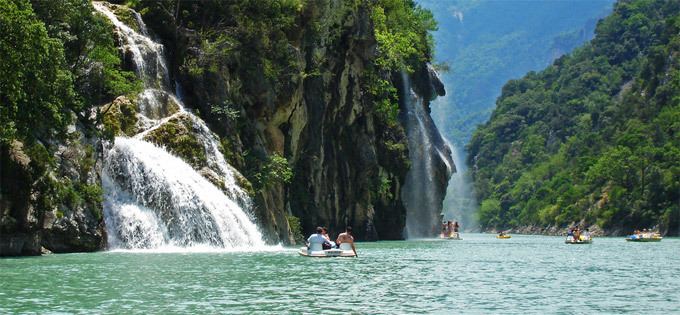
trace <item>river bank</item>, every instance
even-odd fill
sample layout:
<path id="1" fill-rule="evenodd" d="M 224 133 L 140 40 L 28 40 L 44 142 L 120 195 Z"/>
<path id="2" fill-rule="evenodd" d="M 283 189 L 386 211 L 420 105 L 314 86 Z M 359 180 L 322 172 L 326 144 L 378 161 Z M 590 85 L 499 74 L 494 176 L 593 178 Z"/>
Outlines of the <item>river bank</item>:
<path id="1" fill-rule="evenodd" d="M 512 234 L 531 235 L 556 236 L 566 236 L 569 226 L 562 227 L 550 226 L 546 227 L 529 225 L 527 226 L 505 229 L 487 229 L 482 232 L 496 234 L 501 231 Z M 632 230 L 618 229 L 604 229 L 596 225 L 586 225 L 581 223 L 572 225 L 570 226 L 577 226 L 582 230 L 589 229 L 592 236 L 599 237 L 623 237 L 629 235 L 633 232 Z M 660 233 L 666 237 L 667 231 L 661 230 Z M 650 229 L 654 229 L 652 226 Z"/>

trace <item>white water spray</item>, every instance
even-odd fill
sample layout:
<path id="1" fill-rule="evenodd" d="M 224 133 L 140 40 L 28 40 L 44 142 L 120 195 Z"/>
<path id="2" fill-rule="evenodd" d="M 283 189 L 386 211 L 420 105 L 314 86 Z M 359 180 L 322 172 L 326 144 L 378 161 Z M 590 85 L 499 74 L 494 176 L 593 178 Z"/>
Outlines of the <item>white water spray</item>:
<path id="1" fill-rule="evenodd" d="M 218 149 L 217 139 L 202 120 L 184 109 L 181 103 L 169 90 L 169 77 L 163 54 L 163 46 L 151 40 L 139 15 L 132 10 L 138 24 L 139 32 L 121 22 L 110 8 L 109 4 L 94 2 L 94 7 L 111 21 L 124 42 L 122 49 L 131 54 L 136 73 L 142 81 L 145 89 L 138 97 L 141 125 L 145 130 L 133 138 L 117 137 L 112 148 L 107 152 L 102 177 L 105 194 L 104 208 L 109 247 L 129 249 L 180 248 L 252 249 L 265 247 L 262 237 L 252 219 L 244 210 L 251 207 L 251 202 L 247 194 L 236 184 L 235 171 L 226 161 Z M 183 161 L 163 149 L 143 140 L 144 135 L 172 119 L 181 117 L 189 118 L 198 141 L 202 144 L 206 154 L 209 168 L 217 173 L 224 184 L 225 190 L 220 190 Z M 179 111 L 169 116 L 173 106 Z"/>
<path id="2" fill-rule="evenodd" d="M 260 246 L 264 245 L 255 225 L 237 203 L 226 195 L 182 160 L 143 140 L 119 137 L 107 156 L 104 182 L 107 193 L 107 226 L 119 228 L 110 231 L 110 244 L 114 247 L 156 247 L 161 245 L 188 246 L 206 244 L 226 248 Z"/>
<path id="3" fill-rule="evenodd" d="M 466 231 L 475 231 L 478 229 L 477 208 L 477 202 L 472 184 L 472 180 L 466 165 L 464 153 L 452 144 L 448 144 L 452 150 L 452 157 L 457 168 L 457 172 L 452 175 L 449 181 L 443 209 L 443 219 L 447 221 L 459 221 L 462 229 Z"/>

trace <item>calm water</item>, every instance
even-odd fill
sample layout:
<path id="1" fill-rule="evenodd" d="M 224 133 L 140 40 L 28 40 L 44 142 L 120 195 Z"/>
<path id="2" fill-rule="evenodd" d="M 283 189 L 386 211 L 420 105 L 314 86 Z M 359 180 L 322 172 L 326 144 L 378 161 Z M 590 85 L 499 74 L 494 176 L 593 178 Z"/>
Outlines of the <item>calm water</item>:
<path id="1" fill-rule="evenodd" d="M 142 253 L 108 252 L 89 254 L 50 255 L 43 257 L 0 259 L 0 313 L 233 313 L 450 313 L 680 313 L 680 239 L 665 239 L 659 243 L 627 243 L 621 238 L 597 238 L 593 245 L 565 245 L 559 237 L 515 236 L 508 240 L 499 240 L 489 234 L 464 234 L 462 241 L 429 240 L 367 243 L 359 243 L 359 258 L 331 258 L 327 259 L 299 257 L 293 249 L 254 253 Z"/>

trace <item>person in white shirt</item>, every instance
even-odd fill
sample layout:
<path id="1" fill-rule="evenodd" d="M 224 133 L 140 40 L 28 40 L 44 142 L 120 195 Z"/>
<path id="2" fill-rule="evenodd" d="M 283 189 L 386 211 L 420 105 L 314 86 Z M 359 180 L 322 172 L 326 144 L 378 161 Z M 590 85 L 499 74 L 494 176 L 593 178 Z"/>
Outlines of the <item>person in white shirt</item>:
<path id="1" fill-rule="evenodd" d="M 586 229 L 584 233 L 582 235 L 584 240 L 589 240 L 591 239 L 591 235 L 589 231 L 589 229 Z"/>
<path id="2" fill-rule="evenodd" d="M 311 235 L 307 240 L 307 244 L 308 248 L 310 248 L 312 244 L 321 244 L 323 248 L 323 244 L 328 243 L 327 239 L 323 236 L 323 228 L 321 227 L 317 227 L 316 229 L 316 233 Z"/>

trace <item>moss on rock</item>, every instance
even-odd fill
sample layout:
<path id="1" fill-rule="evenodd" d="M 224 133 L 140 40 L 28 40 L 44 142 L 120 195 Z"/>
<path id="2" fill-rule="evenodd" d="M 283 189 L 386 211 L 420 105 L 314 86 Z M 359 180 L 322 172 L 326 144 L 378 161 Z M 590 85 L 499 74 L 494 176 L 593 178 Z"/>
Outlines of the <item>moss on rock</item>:
<path id="1" fill-rule="evenodd" d="M 192 132 L 193 126 L 193 121 L 188 117 L 184 115 L 179 115 L 169 120 L 157 128 L 148 133 L 144 138 L 144 140 L 163 146 L 173 154 L 179 157 L 196 169 L 200 169 L 208 166 L 207 158 L 204 147 Z"/>
<path id="2" fill-rule="evenodd" d="M 138 131 L 136 126 L 138 121 L 136 114 L 137 112 L 135 102 L 124 96 L 120 96 L 113 101 L 110 105 L 105 105 L 104 108 L 103 122 L 104 126 L 104 133 L 107 138 L 111 138 L 122 135 L 131 136 L 137 133 Z"/>
<path id="3" fill-rule="evenodd" d="M 253 186 L 251 182 L 239 173 L 235 173 L 235 180 L 238 186 L 242 188 L 251 198 L 255 196 L 255 191 Z"/>
<path id="4" fill-rule="evenodd" d="M 136 32 L 140 32 L 140 27 L 135 16 L 135 14 L 131 9 L 126 6 L 122 5 L 117 5 L 111 4 L 110 7 L 118 19 L 129 27 L 136 31 Z"/>

